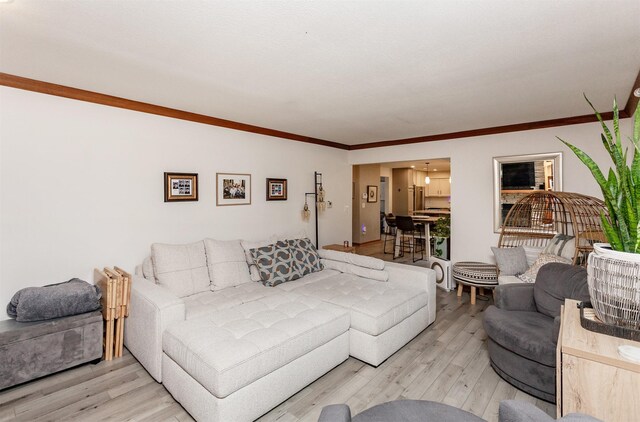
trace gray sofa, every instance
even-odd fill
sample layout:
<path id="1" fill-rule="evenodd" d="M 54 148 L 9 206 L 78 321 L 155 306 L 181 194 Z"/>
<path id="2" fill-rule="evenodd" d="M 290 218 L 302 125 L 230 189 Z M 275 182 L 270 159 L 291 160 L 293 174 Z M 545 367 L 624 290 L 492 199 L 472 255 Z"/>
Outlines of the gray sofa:
<path id="1" fill-rule="evenodd" d="M 491 365 L 501 377 L 516 387 L 536 397 L 554 403 L 555 401 L 556 351 L 560 320 L 560 310 L 566 298 L 582 301 L 589 301 L 586 270 L 581 267 L 558 263 L 550 263 L 541 268 L 534 284 L 512 284 L 499 286 L 495 292 L 495 306 L 490 306 L 484 313 L 484 328 L 488 337 L 488 347 Z"/>
<path id="2" fill-rule="evenodd" d="M 429 422 L 483 422 L 484 420 L 466 411 L 441 403 L 422 400 L 398 400 L 377 405 L 352 417 L 349 406 L 342 404 L 332 405 L 324 407 L 319 418 L 318 422 Z M 512 400 L 505 400 L 500 403 L 499 410 L 499 422 L 549 422 L 555 420 L 531 403 Z M 565 422 L 599 422 L 599 420 L 588 415 L 572 413 L 557 420 Z"/>

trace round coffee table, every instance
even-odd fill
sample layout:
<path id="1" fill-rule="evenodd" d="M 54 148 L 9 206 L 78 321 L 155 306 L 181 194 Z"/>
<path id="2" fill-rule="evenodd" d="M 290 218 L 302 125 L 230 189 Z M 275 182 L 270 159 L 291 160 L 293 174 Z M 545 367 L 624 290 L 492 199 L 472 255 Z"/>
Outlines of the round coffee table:
<path id="1" fill-rule="evenodd" d="M 471 287 L 471 304 L 476 305 L 476 288 L 495 288 L 498 284 L 498 277 L 496 265 L 481 262 L 469 261 L 456 262 L 452 265 L 451 272 L 453 278 L 458 284 L 457 296 L 460 297 L 462 294 L 463 285 L 467 285 Z"/>

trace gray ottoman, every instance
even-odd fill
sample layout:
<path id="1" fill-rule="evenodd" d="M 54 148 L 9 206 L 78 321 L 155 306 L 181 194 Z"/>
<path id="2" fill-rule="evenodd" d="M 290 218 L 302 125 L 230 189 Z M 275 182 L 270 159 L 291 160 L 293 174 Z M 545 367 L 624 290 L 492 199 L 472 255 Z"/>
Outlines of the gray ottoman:
<path id="1" fill-rule="evenodd" d="M 75 366 L 84 363 L 100 359 L 102 355 L 103 320 L 100 310 L 77 315 L 36 322 L 18 322 L 14 320 L 0 321 L 0 390 Z"/>

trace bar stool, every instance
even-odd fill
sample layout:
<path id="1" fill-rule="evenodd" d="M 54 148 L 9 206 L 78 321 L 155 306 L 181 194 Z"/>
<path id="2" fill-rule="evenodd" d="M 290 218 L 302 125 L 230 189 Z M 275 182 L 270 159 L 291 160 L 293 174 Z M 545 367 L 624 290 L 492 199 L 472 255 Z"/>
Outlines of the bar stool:
<path id="1" fill-rule="evenodd" d="M 413 263 L 419 260 L 424 260 L 424 254 L 426 246 L 425 226 L 420 224 L 418 225 L 414 224 L 413 219 L 408 216 L 396 216 L 397 229 L 401 231 L 400 236 L 400 247 L 399 256 L 404 256 L 404 251 L 411 251 Z M 416 252 L 420 252 L 420 258 L 416 260 L 415 255 Z"/>
<path id="2" fill-rule="evenodd" d="M 395 216 L 391 213 L 390 213 L 384 217 L 385 225 L 384 231 L 383 233 L 384 237 L 383 242 L 383 253 L 386 254 L 390 253 L 395 255 L 395 247 L 397 231 L 396 220 Z M 386 252 L 386 245 L 389 240 L 393 241 L 392 242 L 392 248 L 391 252 Z"/>

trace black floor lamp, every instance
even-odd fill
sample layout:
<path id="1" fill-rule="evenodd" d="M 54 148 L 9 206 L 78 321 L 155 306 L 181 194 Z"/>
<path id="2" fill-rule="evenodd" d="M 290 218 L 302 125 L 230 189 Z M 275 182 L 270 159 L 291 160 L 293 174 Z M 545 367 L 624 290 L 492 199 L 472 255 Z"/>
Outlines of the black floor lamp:
<path id="1" fill-rule="evenodd" d="M 307 197 L 310 196 L 314 197 L 315 201 L 315 216 L 314 214 L 315 222 L 315 232 L 316 248 L 319 248 L 318 225 L 318 216 L 319 210 L 325 210 L 325 203 L 324 199 L 325 193 L 323 186 L 322 178 L 322 174 L 316 171 L 314 174 L 314 192 L 305 193 L 305 203 L 303 211 L 303 217 L 306 221 L 310 217 L 310 213 L 307 200 Z"/>

